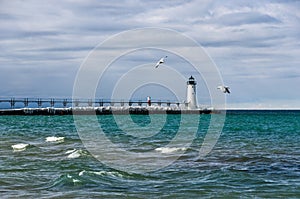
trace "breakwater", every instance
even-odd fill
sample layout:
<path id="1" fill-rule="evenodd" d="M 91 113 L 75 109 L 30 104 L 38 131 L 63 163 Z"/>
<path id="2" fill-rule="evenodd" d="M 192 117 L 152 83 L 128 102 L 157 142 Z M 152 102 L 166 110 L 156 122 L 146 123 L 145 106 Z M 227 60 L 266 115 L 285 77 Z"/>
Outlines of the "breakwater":
<path id="1" fill-rule="evenodd" d="M 178 109 L 166 107 L 150 107 L 152 108 L 144 107 L 79 107 L 75 108 L 69 107 L 71 108 L 32 108 L 10 109 L 4 109 L 0 110 L 0 115 L 74 115 L 72 114 L 81 115 L 107 115 L 114 114 L 118 115 L 135 114 L 139 115 L 160 114 L 204 114 L 219 113 L 219 111 L 206 109 L 202 110 L 199 109 L 193 110 Z"/>
<path id="2" fill-rule="evenodd" d="M 138 114 L 142 115 L 155 114 L 204 114 L 219 113 L 219 111 L 208 109 L 189 109 L 188 103 L 175 101 L 163 100 L 152 100 L 148 99 L 147 101 L 141 100 L 128 100 L 94 99 L 66 99 L 44 98 L 0 98 L 0 110 L 0 115 L 71 115 L 75 114 L 80 115 L 99 115 L 120 114 L 118 115 L 127 114 Z M 5 104 L 7 108 L 1 109 Z"/>

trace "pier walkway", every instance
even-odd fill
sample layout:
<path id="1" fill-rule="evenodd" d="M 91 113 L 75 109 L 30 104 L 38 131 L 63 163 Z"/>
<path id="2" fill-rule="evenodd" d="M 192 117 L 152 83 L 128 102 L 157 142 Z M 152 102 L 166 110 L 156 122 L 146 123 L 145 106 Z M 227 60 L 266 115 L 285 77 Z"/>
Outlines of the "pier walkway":
<path id="1" fill-rule="evenodd" d="M 171 107 L 169 106 L 174 105 L 178 107 L 182 104 L 186 106 L 187 106 L 187 103 L 182 103 L 173 101 L 153 100 L 149 101 L 151 102 L 144 100 L 131 100 L 127 101 L 123 100 L 118 100 L 96 99 L 72 99 L 64 98 L 66 99 L 48 98 L 0 98 L 0 107 L 4 103 L 8 103 L 11 109 L 14 109 L 18 103 L 18 107 L 28 108 L 30 104 L 32 106 L 34 103 L 38 108 L 47 107 L 54 107 L 58 104 L 65 108 L 68 107 L 80 107 L 78 106 L 84 107 L 89 106 L 87 107 L 92 107 L 115 106 L 122 106 L 120 107 L 127 106 L 141 106 L 145 105 L 149 106 L 154 105 Z"/>
<path id="2" fill-rule="evenodd" d="M 205 114 L 218 113 L 217 111 L 209 109 L 199 109 L 199 108 L 190 110 L 187 103 L 182 103 L 173 101 L 151 100 L 146 101 L 140 100 L 131 100 L 127 101 L 123 100 L 87 99 L 66 99 L 44 98 L 0 98 L 0 107 L 3 107 L 2 103 L 6 103 L 6 107 L 10 107 L 11 108 L 2 109 L 0 108 L 0 115 L 71 115 L 76 114 L 83 115 L 98 114 L 96 115 L 119 114 L 138 114 L 142 115 L 155 114 Z"/>

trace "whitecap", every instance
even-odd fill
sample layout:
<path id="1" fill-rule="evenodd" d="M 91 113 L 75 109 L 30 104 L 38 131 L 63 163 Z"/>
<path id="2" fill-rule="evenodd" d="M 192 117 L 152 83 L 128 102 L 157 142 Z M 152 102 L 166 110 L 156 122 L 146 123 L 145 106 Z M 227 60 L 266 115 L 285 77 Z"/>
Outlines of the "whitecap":
<path id="1" fill-rule="evenodd" d="M 65 154 L 69 154 L 75 152 L 77 150 L 75 149 L 71 149 L 73 150 L 69 150 L 65 152 Z"/>
<path id="2" fill-rule="evenodd" d="M 71 153 L 66 157 L 72 159 L 77 158 L 81 156 L 80 150 L 75 150 L 75 151 Z"/>
<path id="3" fill-rule="evenodd" d="M 82 171 L 80 171 L 78 175 L 81 176 L 87 171 L 84 170 Z"/>
<path id="4" fill-rule="evenodd" d="M 162 153 L 171 153 L 179 151 L 184 151 L 188 148 L 182 147 L 159 147 L 161 148 L 157 148 L 154 150 Z"/>
<path id="5" fill-rule="evenodd" d="M 29 144 L 20 143 L 18 144 L 13 145 L 10 147 L 12 147 L 14 151 L 23 151 L 27 149 L 25 148 L 29 146 Z"/>
<path id="6" fill-rule="evenodd" d="M 121 177 L 122 179 L 123 175 L 118 172 L 106 171 L 89 171 L 89 173 L 102 176 L 106 176 Z"/>
<path id="7" fill-rule="evenodd" d="M 67 174 L 67 178 L 72 179 L 72 181 L 74 184 L 77 183 L 81 182 L 79 179 L 73 178 L 73 176 L 69 174 Z"/>
<path id="8" fill-rule="evenodd" d="M 77 183 L 82 182 L 80 180 L 76 179 L 72 179 L 73 183 Z"/>
<path id="9" fill-rule="evenodd" d="M 51 136 L 46 138 L 46 142 L 64 142 L 64 137 L 59 137 Z"/>
<path id="10" fill-rule="evenodd" d="M 92 174 L 100 176 L 109 176 L 122 178 L 124 177 L 121 173 L 113 171 L 89 171 L 83 170 L 79 172 L 78 176 L 81 176 L 85 174 Z"/>

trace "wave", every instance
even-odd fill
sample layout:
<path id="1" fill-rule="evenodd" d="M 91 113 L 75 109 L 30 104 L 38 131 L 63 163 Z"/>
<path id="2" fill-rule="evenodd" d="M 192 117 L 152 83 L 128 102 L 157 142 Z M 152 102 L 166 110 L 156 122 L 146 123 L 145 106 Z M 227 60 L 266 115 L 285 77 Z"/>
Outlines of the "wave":
<path id="1" fill-rule="evenodd" d="M 64 137 L 60 137 L 50 136 L 51 137 L 46 137 L 46 142 L 64 142 Z"/>
<path id="2" fill-rule="evenodd" d="M 104 171 L 106 170 L 98 171 L 91 171 L 83 170 L 78 173 L 73 173 L 75 172 L 68 173 L 61 175 L 57 178 L 52 180 L 47 188 L 48 189 L 56 189 L 61 190 L 62 187 L 86 186 L 90 186 L 92 187 L 97 186 L 98 188 L 101 187 L 104 189 L 110 189 L 112 184 L 121 182 L 126 176 L 119 172 L 115 171 Z"/>
<path id="3" fill-rule="evenodd" d="M 10 146 L 12 147 L 14 151 L 22 151 L 26 150 L 26 148 L 30 145 L 28 144 L 21 143 L 17 144 Z"/>
<path id="4" fill-rule="evenodd" d="M 83 184 L 83 178 L 82 180 L 79 176 L 70 174 L 64 174 L 55 179 L 51 182 L 50 186 L 47 186 L 48 189 L 58 188 L 58 189 L 62 187 L 72 187 L 74 186 Z"/>
<path id="5" fill-rule="evenodd" d="M 65 154 L 69 154 L 75 152 L 77 150 L 75 149 L 71 149 L 73 150 L 69 150 L 65 152 Z"/>
<path id="6" fill-rule="evenodd" d="M 154 150 L 165 154 L 170 153 L 181 151 L 184 151 L 188 149 L 185 147 L 160 147 L 158 148 L 157 148 Z"/>
<path id="7" fill-rule="evenodd" d="M 69 152 L 69 155 L 66 157 L 70 159 L 79 158 L 82 154 L 82 150 L 76 150 L 76 149 L 72 152 L 68 151 L 66 152 Z"/>
<path id="8" fill-rule="evenodd" d="M 81 176 L 83 176 L 85 174 L 92 174 L 100 176 L 104 176 L 115 177 L 122 178 L 125 176 L 123 175 L 119 172 L 113 171 L 90 171 L 82 170 L 84 171 L 80 171 L 78 175 Z"/>
<path id="9" fill-rule="evenodd" d="M 64 153 L 69 155 L 66 157 L 69 159 L 73 159 L 78 158 L 82 156 L 89 156 L 89 153 L 88 152 L 81 149 L 71 149 L 73 150 L 69 150 Z"/>

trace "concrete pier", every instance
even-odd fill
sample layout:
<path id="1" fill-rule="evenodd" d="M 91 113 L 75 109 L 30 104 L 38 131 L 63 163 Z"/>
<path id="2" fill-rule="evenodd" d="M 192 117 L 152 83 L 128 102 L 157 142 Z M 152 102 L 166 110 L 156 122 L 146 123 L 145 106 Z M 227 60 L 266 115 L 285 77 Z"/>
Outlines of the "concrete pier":
<path id="1" fill-rule="evenodd" d="M 4 109 L 0 110 L 0 115 L 74 115 L 72 114 L 81 115 L 107 115 L 114 114 L 119 115 L 134 114 L 138 115 L 161 114 L 207 114 L 218 113 L 217 111 L 209 110 L 191 110 L 169 109 L 149 109 L 146 107 L 132 107 L 125 109 L 113 109 L 105 107 L 99 107 L 95 108 L 41 108 L 33 108 L 11 109 Z"/>
<path id="2" fill-rule="evenodd" d="M 208 109 L 189 109 L 186 103 L 182 103 L 174 101 L 151 100 L 149 97 L 146 101 L 140 100 L 132 100 L 128 101 L 120 100 L 90 99 L 60 99 L 50 98 L 46 99 L 42 98 L 17 98 L 1 99 L 0 97 L 0 107 L 2 103 L 6 103 L 6 107 L 10 105 L 10 108 L 0 109 L 0 115 L 71 115 L 76 114 L 85 115 L 98 114 L 96 115 L 119 114 L 139 114 L 143 115 L 154 114 L 205 114 L 216 113 L 218 112 Z M 21 108 L 20 106 L 20 105 L 24 104 Z M 31 108 L 35 105 L 35 108 Z M 19 107 L 16 107 L 17 104 Z M 59 106 L 61 107 L 54 107 Z"/>

